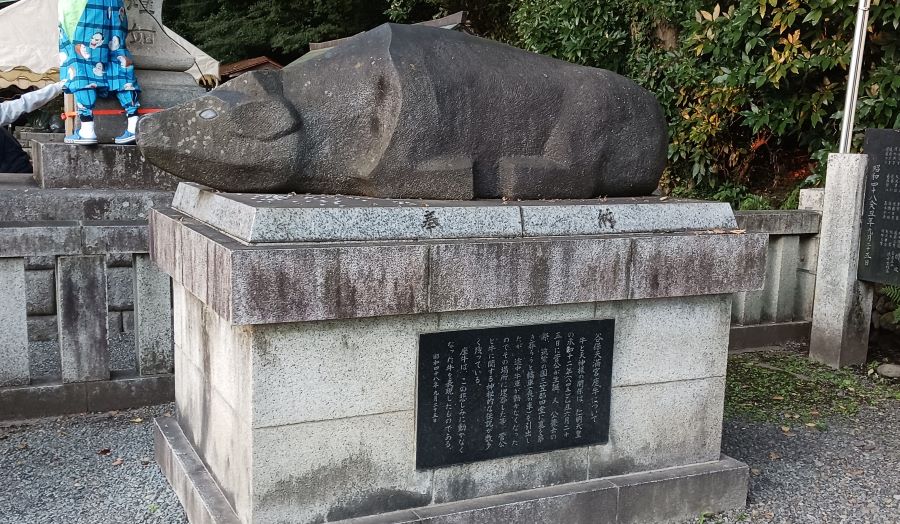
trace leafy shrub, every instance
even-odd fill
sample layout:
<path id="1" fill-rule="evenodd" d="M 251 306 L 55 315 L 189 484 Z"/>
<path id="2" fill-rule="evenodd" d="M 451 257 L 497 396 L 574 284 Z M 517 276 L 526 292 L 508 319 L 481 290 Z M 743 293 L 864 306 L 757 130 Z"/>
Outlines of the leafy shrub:
<path id="1" fill-rule="evenodd" d="M 663 90 L 657 90 L 669 111 L 672 127 L 671 168 L 676 182 L 694 184 L 713 183 L 724 178 L 746 183 L 756 178 L 771 179 L 774 173 L 809 173 L 809 163 L 824 160 L 828 152 L 835 151 L 839 133 L 855 18 L 856 0 L 742 0 L 722 3 L 697 12 L 695 18 L 685 21 L 680 48 L 670 55 Z M 873 0 L 870 28 L 858 115 L 858 127 L 899 127 L 900 115 L 896 100 L 900 94 L 900 54 L 897 29 L 900 24 L 900 4 L 886 0 Z M 820 173 L 825 163 L 811 166 Z"/>

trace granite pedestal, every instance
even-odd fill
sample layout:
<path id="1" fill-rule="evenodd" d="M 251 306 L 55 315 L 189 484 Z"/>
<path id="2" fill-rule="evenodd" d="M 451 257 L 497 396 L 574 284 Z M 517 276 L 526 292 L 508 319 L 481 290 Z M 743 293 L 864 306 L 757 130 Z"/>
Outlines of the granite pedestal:
<path id="1" fill-rule="evenodd" d="M 151 214 L 151 258 L 173 278 L 177 418 L 157 421 L 156 456 L 193 522 L 414 522 L 658 522 L 744 506 L 747 492 L 748 467 L 720 454 L 721 432 L 732 292 L 760 290 L 765 277 L 767 234 L 740 233 L 728 205 L 652 198 L 541 202 L 425 202 L 313 196 L 220 194 L 192 184 L 180 185 L 172 207 Z M 416 467 L 419 334 L 588 320 L 615 319 L 608 442 L 441 467 Z"/>

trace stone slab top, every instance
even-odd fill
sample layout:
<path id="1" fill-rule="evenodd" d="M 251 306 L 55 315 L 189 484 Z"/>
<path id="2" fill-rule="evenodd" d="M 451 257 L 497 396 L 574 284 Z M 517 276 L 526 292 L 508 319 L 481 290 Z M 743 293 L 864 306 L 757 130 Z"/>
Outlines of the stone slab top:
<path id="1" fill-rule="evenodd" d="M 150 208 L 170 206 L 173 193 L 169 191 L 159 191 L 139 189 L 45 189 L 34 187 L 11 187 L 0 185 L 0 222 L 26 221 L 31 222 L 56 221 L 116 221 L 147 220 Z"/>
<path id="2" fill-rule="evenodd" d="M 176 192 L 172 208 L 246 243 L 275 243 L 486 238 L 511 238 L 714 230 L 738 228 L 733 213 L 728 203 L 709 202 L 653 197 L 575 200 L 517 201 L 493 200 L 462 201 L 398 200 L 336 195 L 263 194 L 222 193 L 196 183 L 180 183 Z"/>
<path id="3" fill-rule="evenodd" d="M 519 307 L 724 294 L 762 289 L 765 277 L 767 234 L 724 230 L 524 237 L 396 239 L 392 240 L 273 243 L 247 243 L 172 208 L 152 210 L 150 218 L 150 253 L 157 266 L 232 325 L 251 325 Z"/>
<path id="4" fill-rule="evenodd" d="M 35 256 L 60 256 L 128 253 L 146 253 L 148 249 L 148 224 L 146 220 L 88 221 L 0 221 L 0 258 L 13 258 Z"/>
<path id="5" fill-rule="evenodd" d="M 33 177 L 33 175 L 29 173 L 0 173 L 0 188 L 4 189 L 17 188 L 26 188 L 37 187 L 37 183 Z"/>
<path id="6" fill-rule="evenodd" d="M 749 211 L 739 211 L 735 213 L 738 228 L 753 232 L 764 232 L 774 235 L 814 235 L 819 233 L 821 218 L 821 212 L 800 209 L 802 210 L 771 210 Z"/>

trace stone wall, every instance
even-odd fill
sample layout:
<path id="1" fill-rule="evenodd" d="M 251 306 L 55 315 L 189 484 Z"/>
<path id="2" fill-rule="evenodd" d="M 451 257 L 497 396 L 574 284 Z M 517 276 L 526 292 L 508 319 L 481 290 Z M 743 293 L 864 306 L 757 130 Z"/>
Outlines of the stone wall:
<path id="1" fill-rule="evenodd" d="M 166 402 L 173 398 L 172 316 L 170 279 L 151 263 L 147 254 L 147 221 L 54 221 L 50 222 L 0 222 L 0 414 L 0 421 L 92 411 L 103 411 Z"/>
<path id="2" fill-rule="evenodd" d="M 731 349 L 736 350 L 768 346 L 781 346 L 792 343 L 807 344 L 810 336 L 818 254 L 818 236 L 821 219 L 820 212 L 808 210 L 791 210 L 787 211 L 752 211 L 735 213 L 738 226 L 748 232 L 766 232 L 770 234 L 767 256 L 766 282 L 763 290 L 736 294 L 732 311 L 732 327 Z"/>

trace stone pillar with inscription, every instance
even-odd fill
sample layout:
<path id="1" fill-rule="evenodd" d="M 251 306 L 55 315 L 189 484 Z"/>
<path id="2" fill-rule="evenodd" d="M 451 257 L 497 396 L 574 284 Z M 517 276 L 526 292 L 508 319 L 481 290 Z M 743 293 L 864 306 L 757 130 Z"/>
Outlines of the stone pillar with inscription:
<path id="1" fill-rule="evenodd" d="M 732 293 L 762 289 L 768 236 L 739 231 L 729 205 L 653 198 L 538 202 L 415 202 L 327 196 L 226 194 L 183 182 L 170 209 L 155 210 L 151 217 L 151 257 L 173 280 L 177 416 L 156 421 L 156 456 L 193 522 L 370 522 L 520 522 L 613 523 L 668 521 L 745 506 L 748 466 L 720 454 Z"/>
<path id="2" fill-rule="evenodd" d="M 199 86 L 192 76 L 186 72 L 194 63 L 194 57 L 167 35 L 161 23 L 162 19 L 163 0 L 124 0 L 128 17 L 129 31 L 127 44 L 134 58 L 137 77 L 142 89 L 140 101 L 143 108 L 168 108 L 202 95 L 206 90 Z M 125 127 L 125 116 L 100 116 L 96 118 L 98 136 L 104 141 L 121 134 Z M 97 109 L 121 109 L 117 99 L 111 98 L 98 100 Z"/>
<path id="3" fill-rule="evenodd" d="M 868 156 L 858 154 L 830 154 L 828 161 L 828 167 L 822 212 L 822 217 L 811 336 L 810 341 L 810 358 L 836 368 L 865 363 L 868 349 L 873 293 L 871 285 L 858 279 L 860 249 L 860 226 L 863 214 L 863 202 Z"/>

